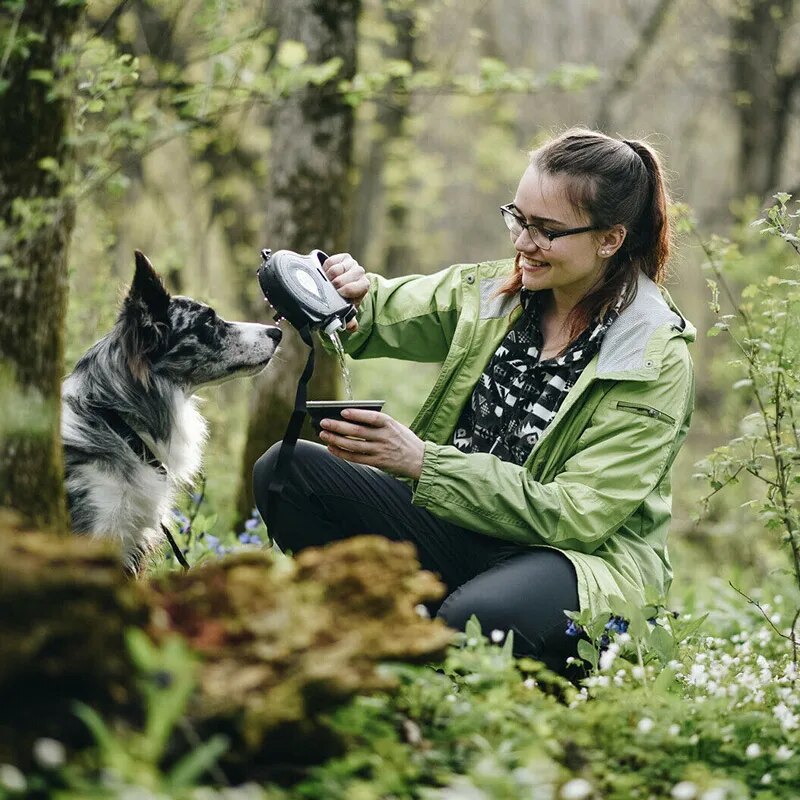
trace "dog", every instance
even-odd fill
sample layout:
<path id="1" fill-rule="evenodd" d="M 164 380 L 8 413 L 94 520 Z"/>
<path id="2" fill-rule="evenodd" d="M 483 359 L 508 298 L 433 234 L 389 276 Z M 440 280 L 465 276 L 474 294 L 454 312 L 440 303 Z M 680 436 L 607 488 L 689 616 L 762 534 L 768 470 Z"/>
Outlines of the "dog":
<path id="1" fill-rule="evenodd" d="M 118 540 L 126 569 L 136 575 L 166 540 L 162 520 L 171 510 L 177 492 L 190 484 L 200 469 L 207 428 L 194 393 L 197 389 L 237 377 L 257 374 L 269 363 L 281 339 L 280 328 L 253 323 L 224 321 L 208 306 L 184 296 L 170 296 L 147 257 L 136 250 L 134 278 L 112 331 L 89 348 L 63 383 L 61 431 L 68 507 L 73 532 Z"/>

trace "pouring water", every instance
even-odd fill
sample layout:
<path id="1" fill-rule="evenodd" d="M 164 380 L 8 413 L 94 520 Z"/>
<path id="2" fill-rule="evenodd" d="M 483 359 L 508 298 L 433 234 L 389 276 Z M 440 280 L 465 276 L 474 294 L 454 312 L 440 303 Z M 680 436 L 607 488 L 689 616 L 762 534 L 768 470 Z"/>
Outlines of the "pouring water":
<path id="1" fill-rule="evenodd" d="M 344 350 L 337 331 L 331 331 L 329 336 L 336 350 L 338 357 L 343 379 L 346 398 L 348 400 L 353 400 L 352 385 L 349 370 L 346 363 Z"/>

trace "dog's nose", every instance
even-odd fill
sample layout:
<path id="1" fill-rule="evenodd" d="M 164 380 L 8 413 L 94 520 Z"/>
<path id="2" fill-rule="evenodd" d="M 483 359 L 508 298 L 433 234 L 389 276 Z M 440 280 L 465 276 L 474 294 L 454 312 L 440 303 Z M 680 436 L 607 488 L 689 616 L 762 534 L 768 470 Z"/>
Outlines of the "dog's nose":
<path id="1" fill-rule="evenodd" d="M 270 326 L 267 330 L 267 335 L 274 340 L 277 345 L 282 337 L 282 332 L 280 328 Z"/>

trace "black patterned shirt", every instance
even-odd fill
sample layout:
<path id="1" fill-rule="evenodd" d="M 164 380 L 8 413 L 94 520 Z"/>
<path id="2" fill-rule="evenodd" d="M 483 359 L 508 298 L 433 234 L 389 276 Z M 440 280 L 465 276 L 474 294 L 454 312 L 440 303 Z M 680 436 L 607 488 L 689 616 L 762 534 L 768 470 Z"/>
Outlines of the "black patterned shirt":
<path id="1" fill-rule="evenodd" d="M 601 319 L 588 326 L 569 346 L 562 356 L 539 360 L 543 341 L 541 330 L 541 307 L 544 293 L 521 290 L 520 297 L 523 313 L 505 337 L 484 370 L 460 416 L 452 442 L 462 452 L 489 452 L 503 460 L 522 465 L 542 433 L 553 418 L 585 367 L 598 351 L 605 333 L 619 314 L 620 302 Z"/>

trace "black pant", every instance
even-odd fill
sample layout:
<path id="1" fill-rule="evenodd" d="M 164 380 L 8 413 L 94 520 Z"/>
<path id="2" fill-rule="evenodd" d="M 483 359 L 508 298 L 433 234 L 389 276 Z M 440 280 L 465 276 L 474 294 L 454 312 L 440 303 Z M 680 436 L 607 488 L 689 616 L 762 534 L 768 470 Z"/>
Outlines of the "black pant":
<path id="1" fill-rule="evenodd" d="M 565 634 L 568 620 L 562 611 L 579 609 L 575 567 L 563 554 L 551 549 L 525 547 L 477 533 L 439 519 L 428 511 L 412 505 L 409 486 L 375 468 L 350 463 L 331 455 L 323 445 L 301 440 L 296 445 L 289 480 L 275 509 L 268 502 L 267 491 L 277 460 L 280 443 L 273 446 L 259 459 L 254 469 L 254 491 L 256 503 L 270 533 L 282 551 L 296 553 L 309 546 L 323 546 L 328 542 L 362 534 L 378 534 L 396 541 L 413 541 L 422 567 L 438 574 L 449 592 L 442 604 L 428 608 L 451 627 L 463 630 L 469 617 L 475 613 L 486 636 L 496 629 L 514 631 L 515 654 L 536 657 L 553 670 L 574 679 L 579 672 L 564 665 L 568 655 L 576 656 L 576 639 Z"/>

